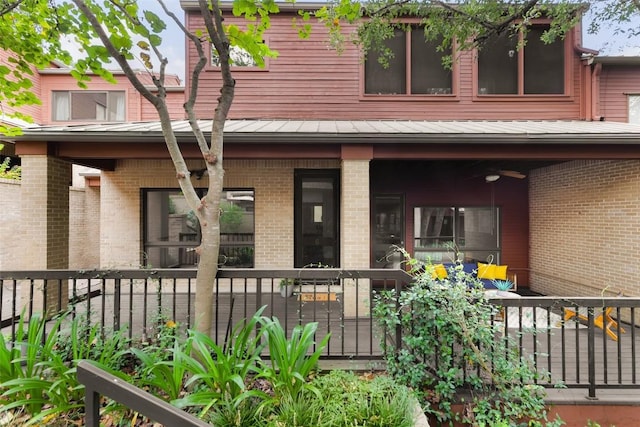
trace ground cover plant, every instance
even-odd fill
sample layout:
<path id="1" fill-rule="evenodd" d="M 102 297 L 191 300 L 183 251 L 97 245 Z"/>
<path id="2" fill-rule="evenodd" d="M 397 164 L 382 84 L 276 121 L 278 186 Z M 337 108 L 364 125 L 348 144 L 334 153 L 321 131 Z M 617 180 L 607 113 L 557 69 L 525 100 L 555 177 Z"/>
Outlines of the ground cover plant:
<path id="1" fill-rule="evenodd" d="M 413 426 L 414 399 L 408 388 L 383 375 L 361 376 L 344 372 L 321 373 L 317 371 L 317 362 L 328 340 L 329 335 L 316 342 L 316 323 L 295 326 L 288 336 L 278 319 L 262 316 L 262 308 L 252 317 L 236 324 L 227 342 L 218 345 L 207 335 L 191 330 L 184 332 L 171 320 L 158 324 L 152 339 L 145 342 L 130 341 L 122 331 L 106 333 L 79 317 L 71 319 L 65 314 L 52 321 L 34 315 L 29 322 L 21 321 L 17 326 L 16 340 L 11 342 L 0 334 L 0 423 L 4 426 L 40 425 L 61 426 L 84 425 L 84 389 L 75 376 L 79 360 L 90 360 L 99 367 L 217 426 L 279 427 L 284 426 Z M 150 426 L 154 423 L 114 402 L 104 400 L 101 423 L 106 426 Z"/>
<path id="2" fill-rule="evenodd" d="M 472 276 L 464 272 L 461 263 L 452 268 L 446 278 L 438 278 L 433 266 L 420 263 L 407 257 L 415 278 L 413 285 L 396 295 L 395 290 L 382 292 L 375 297 L 374 316 L 380 328 L 390 332 L 382 342 L 389 373 L 400 382 L 414 389 L 425 411 L 441 422 L 456 420 L 476 426 L 522 426 L 563 425 L 561 420 L 548 421 L 544 401 L 544 388 L 533 383 L 544 380 L 527 358 L 521 358 L 510 336 L 504 333 L 503 326 L 492 319 L 499 309 L 488 301 L 481 283 Z M 454 403 L 463 403 L 464 411 L 460 414 L 452 410 Z M 401 328 L 402 338 L 400 343 L 393 342 L 397 328 Z"/>

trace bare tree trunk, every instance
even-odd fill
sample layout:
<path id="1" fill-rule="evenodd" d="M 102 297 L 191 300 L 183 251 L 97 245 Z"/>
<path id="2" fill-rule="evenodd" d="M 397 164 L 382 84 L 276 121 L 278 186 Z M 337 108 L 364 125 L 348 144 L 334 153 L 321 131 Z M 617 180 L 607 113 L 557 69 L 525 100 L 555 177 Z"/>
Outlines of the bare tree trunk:
<path id="1" fill-rule="evenodd" d="M 216 174 L 209 174 L 208 194 L 202 199 L 201 208 L 202 219 L 201 226 L 201 234 L 202 238 L 201 245 L 198 250 L 200 256 L 197 275 L 195 310 L 196 316 L 193 328 L 212 337 L 213 316 L 214 288 L 218 267 L 220 240 L 220 201 L 223 188 L 223 178 L 224 172 L 220 161 L 215 166 Z"/>

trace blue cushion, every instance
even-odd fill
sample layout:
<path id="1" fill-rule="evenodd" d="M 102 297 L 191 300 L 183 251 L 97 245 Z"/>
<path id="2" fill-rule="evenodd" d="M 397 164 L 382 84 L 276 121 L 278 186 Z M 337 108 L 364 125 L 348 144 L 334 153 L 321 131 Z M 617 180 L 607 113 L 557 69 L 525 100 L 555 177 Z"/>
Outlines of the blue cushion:
<path id="1" fill-rule="evenodd" d="M 477 263 L 464 263 L 462 264 L 463 268 L 463 271 L 466 273 L 472 274 L 476 273 L 477 275 Z"/>
<path id="2" fill-rule="evenodd" d="M 477 277 L 477 263 L 462 263 L 462 271 L 475 277 Z M 492 279 L 480 279 L 485 289 L 497 289 L 493 283 Z M 451 268 L 455 268 L 456 264 L 454 263 L 444 263 L 445 268 L 449 271 Z"/>

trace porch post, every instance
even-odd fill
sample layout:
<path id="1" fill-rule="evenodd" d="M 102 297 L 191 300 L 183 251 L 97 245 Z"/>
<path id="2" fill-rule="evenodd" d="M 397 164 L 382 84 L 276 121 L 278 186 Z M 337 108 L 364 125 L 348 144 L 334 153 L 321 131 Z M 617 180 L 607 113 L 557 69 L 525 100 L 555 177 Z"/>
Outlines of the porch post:
<path id="1" fill-rule="evenodd" d="M 368 269 L 370 265 L 370 196 L 369 163 L 373 156 L 373 150 L 371 146 L 348 146 L 342 146 L 341 185 L 341 205 L 340 238 L 341 268 L 346 270 L 353 269 Z M 357 281 L 345 280 L 344 299 L 344 314 L 348 317 L 369 316 L 370 300 L 370 282 L 361 279 Z"/>
<path id="2" fill-rule="evenodd" d="M 49 155 L 47 143 L 38 143 L 20 142 L 15 149 L 21 159 L 22 172 L 21 189 L 21 256 L 20 267 L 26 270 L 67 269 L 69 265 L 69 187 L 71 180 L 71 163 Z M 32 296 L 28 286 L 23 286 L 23 304 L 28 304 L 33 298 L 33 311 L 53 313 L 66 309 L 68 301 L 68 287 L 65 281 L 49 281 L 35 284 Z"/>

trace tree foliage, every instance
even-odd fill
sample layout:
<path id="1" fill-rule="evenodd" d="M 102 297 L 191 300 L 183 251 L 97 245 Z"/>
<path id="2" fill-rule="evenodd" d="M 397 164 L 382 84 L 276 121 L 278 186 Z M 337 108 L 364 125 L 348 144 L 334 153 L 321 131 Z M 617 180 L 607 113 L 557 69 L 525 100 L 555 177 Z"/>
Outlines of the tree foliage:
<path id="1" fill-rule="evenodd" d="M 34 69 L 48 67 L 55 60 L 65 63 L 71 63 L 71 55 L 64 49 L 60 35 L 62 29 L 59 25 L 58 19 L 60 10 L 56 8 L 51 8 L 47 1 L 37 0 L 0 0 L 0 50 L 5 52 L 0 54 L 0 59 L 6 56 L 6 60 L 0 61 L 0 115 L 7 119 L 16 119 L 29 122 L 32 118 L 16 109 L 28 105 L 40 104 L 40 100 L 32 90 Z M 19 128 L 5 125 L 0 122 L 0 134 L 13 135 L 20 133 Z"/>
<path id="2" fill-rule="evenodd" d="M 340 50 L 346 41 L 354 41 L 361 49 L 365 56 L 371 52 L 380 53 L 382 63 L 390 54 L 384 42 L 394 36 L 394 29 L 404 29 L 410 25 L 417 25 L 424 29 L 425 39 L 429 41 L 439 41 L 442 49 L 455 45 L 459 51 L 482 47 L 483 43 L 491 37 L 507 33 L 526 32 L 532 20 L 542 18 L 551 20 L 550 28 L 541 36 L 544 41 L 551 42 L 557 38 L 564 38 L 567 32 L 578 23 L 585 8 L 585 3 L 568 0 L 473 0 L 446 1 L 434 0 L 411 1 L 403 0 L 375 0 L 364 2 L 355 2 L 351 0 L 340 0 L 320 9 L 315 15 L 324 22 L 329 30 L 333 46 Z M 347 39 L 342 26 L 344 22 L 357 25 L 357 32 Z M 446 58 L 449 63 L 456 58 Z M 412 18 L 409 24 L 406 18 Z"/>

